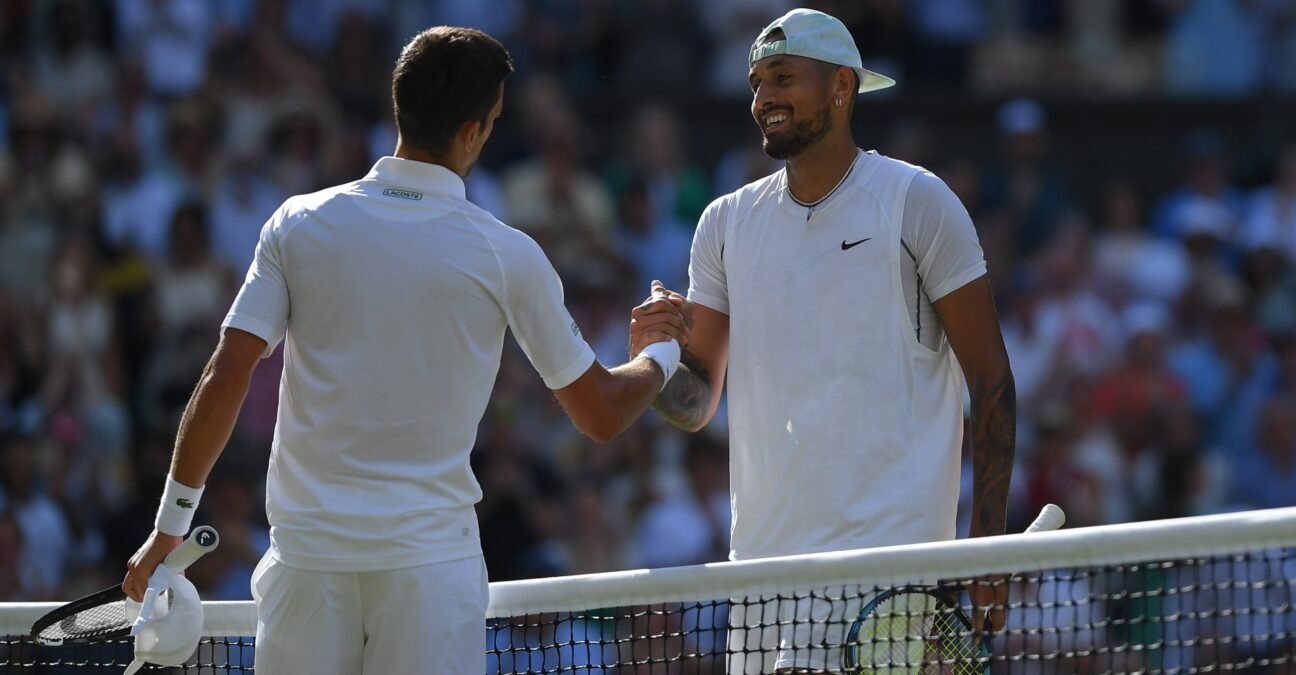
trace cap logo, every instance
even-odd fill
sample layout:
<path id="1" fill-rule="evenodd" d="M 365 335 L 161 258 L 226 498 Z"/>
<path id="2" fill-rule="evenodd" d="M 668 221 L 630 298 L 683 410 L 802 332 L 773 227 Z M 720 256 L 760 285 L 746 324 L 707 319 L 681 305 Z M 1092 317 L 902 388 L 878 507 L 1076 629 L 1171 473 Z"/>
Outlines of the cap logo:
<path id="1" fill-rule="evenodd" d="M 787 53 L 787 40 L 778 40 L 753 46 L 749 61 L 749 65 L 761 60 L 770 56 Z"/>

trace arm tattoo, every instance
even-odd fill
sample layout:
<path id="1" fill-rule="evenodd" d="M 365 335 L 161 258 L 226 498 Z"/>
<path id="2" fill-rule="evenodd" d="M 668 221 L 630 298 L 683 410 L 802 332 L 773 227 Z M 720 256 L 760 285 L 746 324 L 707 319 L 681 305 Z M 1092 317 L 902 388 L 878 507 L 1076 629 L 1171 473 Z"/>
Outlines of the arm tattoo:
<path id="1" fill-rule="evenodd" d="M 970 384 L 971 406 L 971 447 L 973 467 L 973 519 L 981 534 L 1003 534 L 1006 530 L 1006 508 L 1015 452 L 1016 404 L 1014 378 L 1010 372 L 997 382 L 987 385 L 983 377 L 976 375 Z"/>
<path id="2" fill-rule="evenodd" d="M 685 429 L 693 429 L 699 427 L 705 419 L 710 400 L 710 376 L 699 359 L 687 349 L 683 349 L 681 353 L 680 365 L 675 375 L 654 401 L 653 406 L 668 422 L 677 427 Z"/>

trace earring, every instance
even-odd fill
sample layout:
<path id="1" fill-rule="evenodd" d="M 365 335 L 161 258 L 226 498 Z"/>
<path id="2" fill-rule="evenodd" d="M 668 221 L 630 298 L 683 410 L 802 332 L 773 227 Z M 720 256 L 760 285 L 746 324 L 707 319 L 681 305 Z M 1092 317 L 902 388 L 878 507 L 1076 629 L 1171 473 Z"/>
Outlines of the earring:
<path id="1" fill-rule="evenodd" d="M 837 107 L 841 107 L 842 103 L 842 99 L 838 97 L 835 101 L 836 108 Z"/>

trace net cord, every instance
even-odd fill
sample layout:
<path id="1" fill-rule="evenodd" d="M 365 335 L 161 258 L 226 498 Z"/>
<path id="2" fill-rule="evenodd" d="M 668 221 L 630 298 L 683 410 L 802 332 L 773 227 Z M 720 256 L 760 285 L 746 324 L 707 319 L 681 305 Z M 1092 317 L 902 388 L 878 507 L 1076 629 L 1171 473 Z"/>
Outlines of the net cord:
<path id="1" fill-rule="evenodd" d="M 1217 515 L 900 546 L 679 567 L 491 583 L 488 618 L 611 607 L 709 600 L 811 590 L 832 586 L 864 583 L 880 587 L 966 578 L 986 574 L 1080 566 L 1095 566 L 1222 555 L 1273 548 L 1296 547 L 1296 507 Z M 256 612 L 251 601 L 205 602 L 205 636 L 247 636 L 255 634 Z M 0 608 L 0 634 L 25 635 L 35 620 L 62 603 L 4 603 Z"/>

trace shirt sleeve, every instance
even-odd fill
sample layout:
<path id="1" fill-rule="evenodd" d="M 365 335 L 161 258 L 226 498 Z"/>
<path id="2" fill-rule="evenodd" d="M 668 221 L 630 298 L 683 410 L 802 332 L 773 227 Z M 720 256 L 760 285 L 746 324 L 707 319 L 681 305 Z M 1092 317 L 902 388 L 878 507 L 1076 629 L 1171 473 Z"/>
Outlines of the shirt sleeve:
<path id="1" fill-rule="evenodd" d="M 902 237 L 917 262 L 919 278 L 928 297 L 933 302 L 985 274 L 987 270 L 985 259 L 975 228 L 966 209 L 950 188 L 935 175 L 924 171 L 914 178 L 907 193 L 902 225 Z"/>
<path id="2" fill-rule="evenodd" d="M 289 314 L 289 292 L 282 264 L 281 246 L 282 222 L 285 211 L 282 207 L 263 226 L 253 259 L 242 286 L 221 326 L 232 327 L 248 332 L 266 341 L 267 345 L 262 357 L 268 357 L 285 335 Z"/>
<path id="3" fill-rule="evenodd" d="M 688 300 L 726 314 L 729 310 L 726 275 L 723 262 L 725 225 L 728 210 L 723 197 L 712 202 L 702 214 L 695 232 L 690 254 Z"/>
<path id="4" fill-rule="evenodd" d="M 501 261 L 505 280 L 505 311 L 511 329 L 520 346 L 549 389 L 556 390 L 571 384 L 595 362 L 594 352 L 583 338 L 579 327 L 565 306 L 563 288 L 558 274 L 539 246 L 530 238 L 519 233 L 519 245 L 513 247 L 514 255 Z"/>

